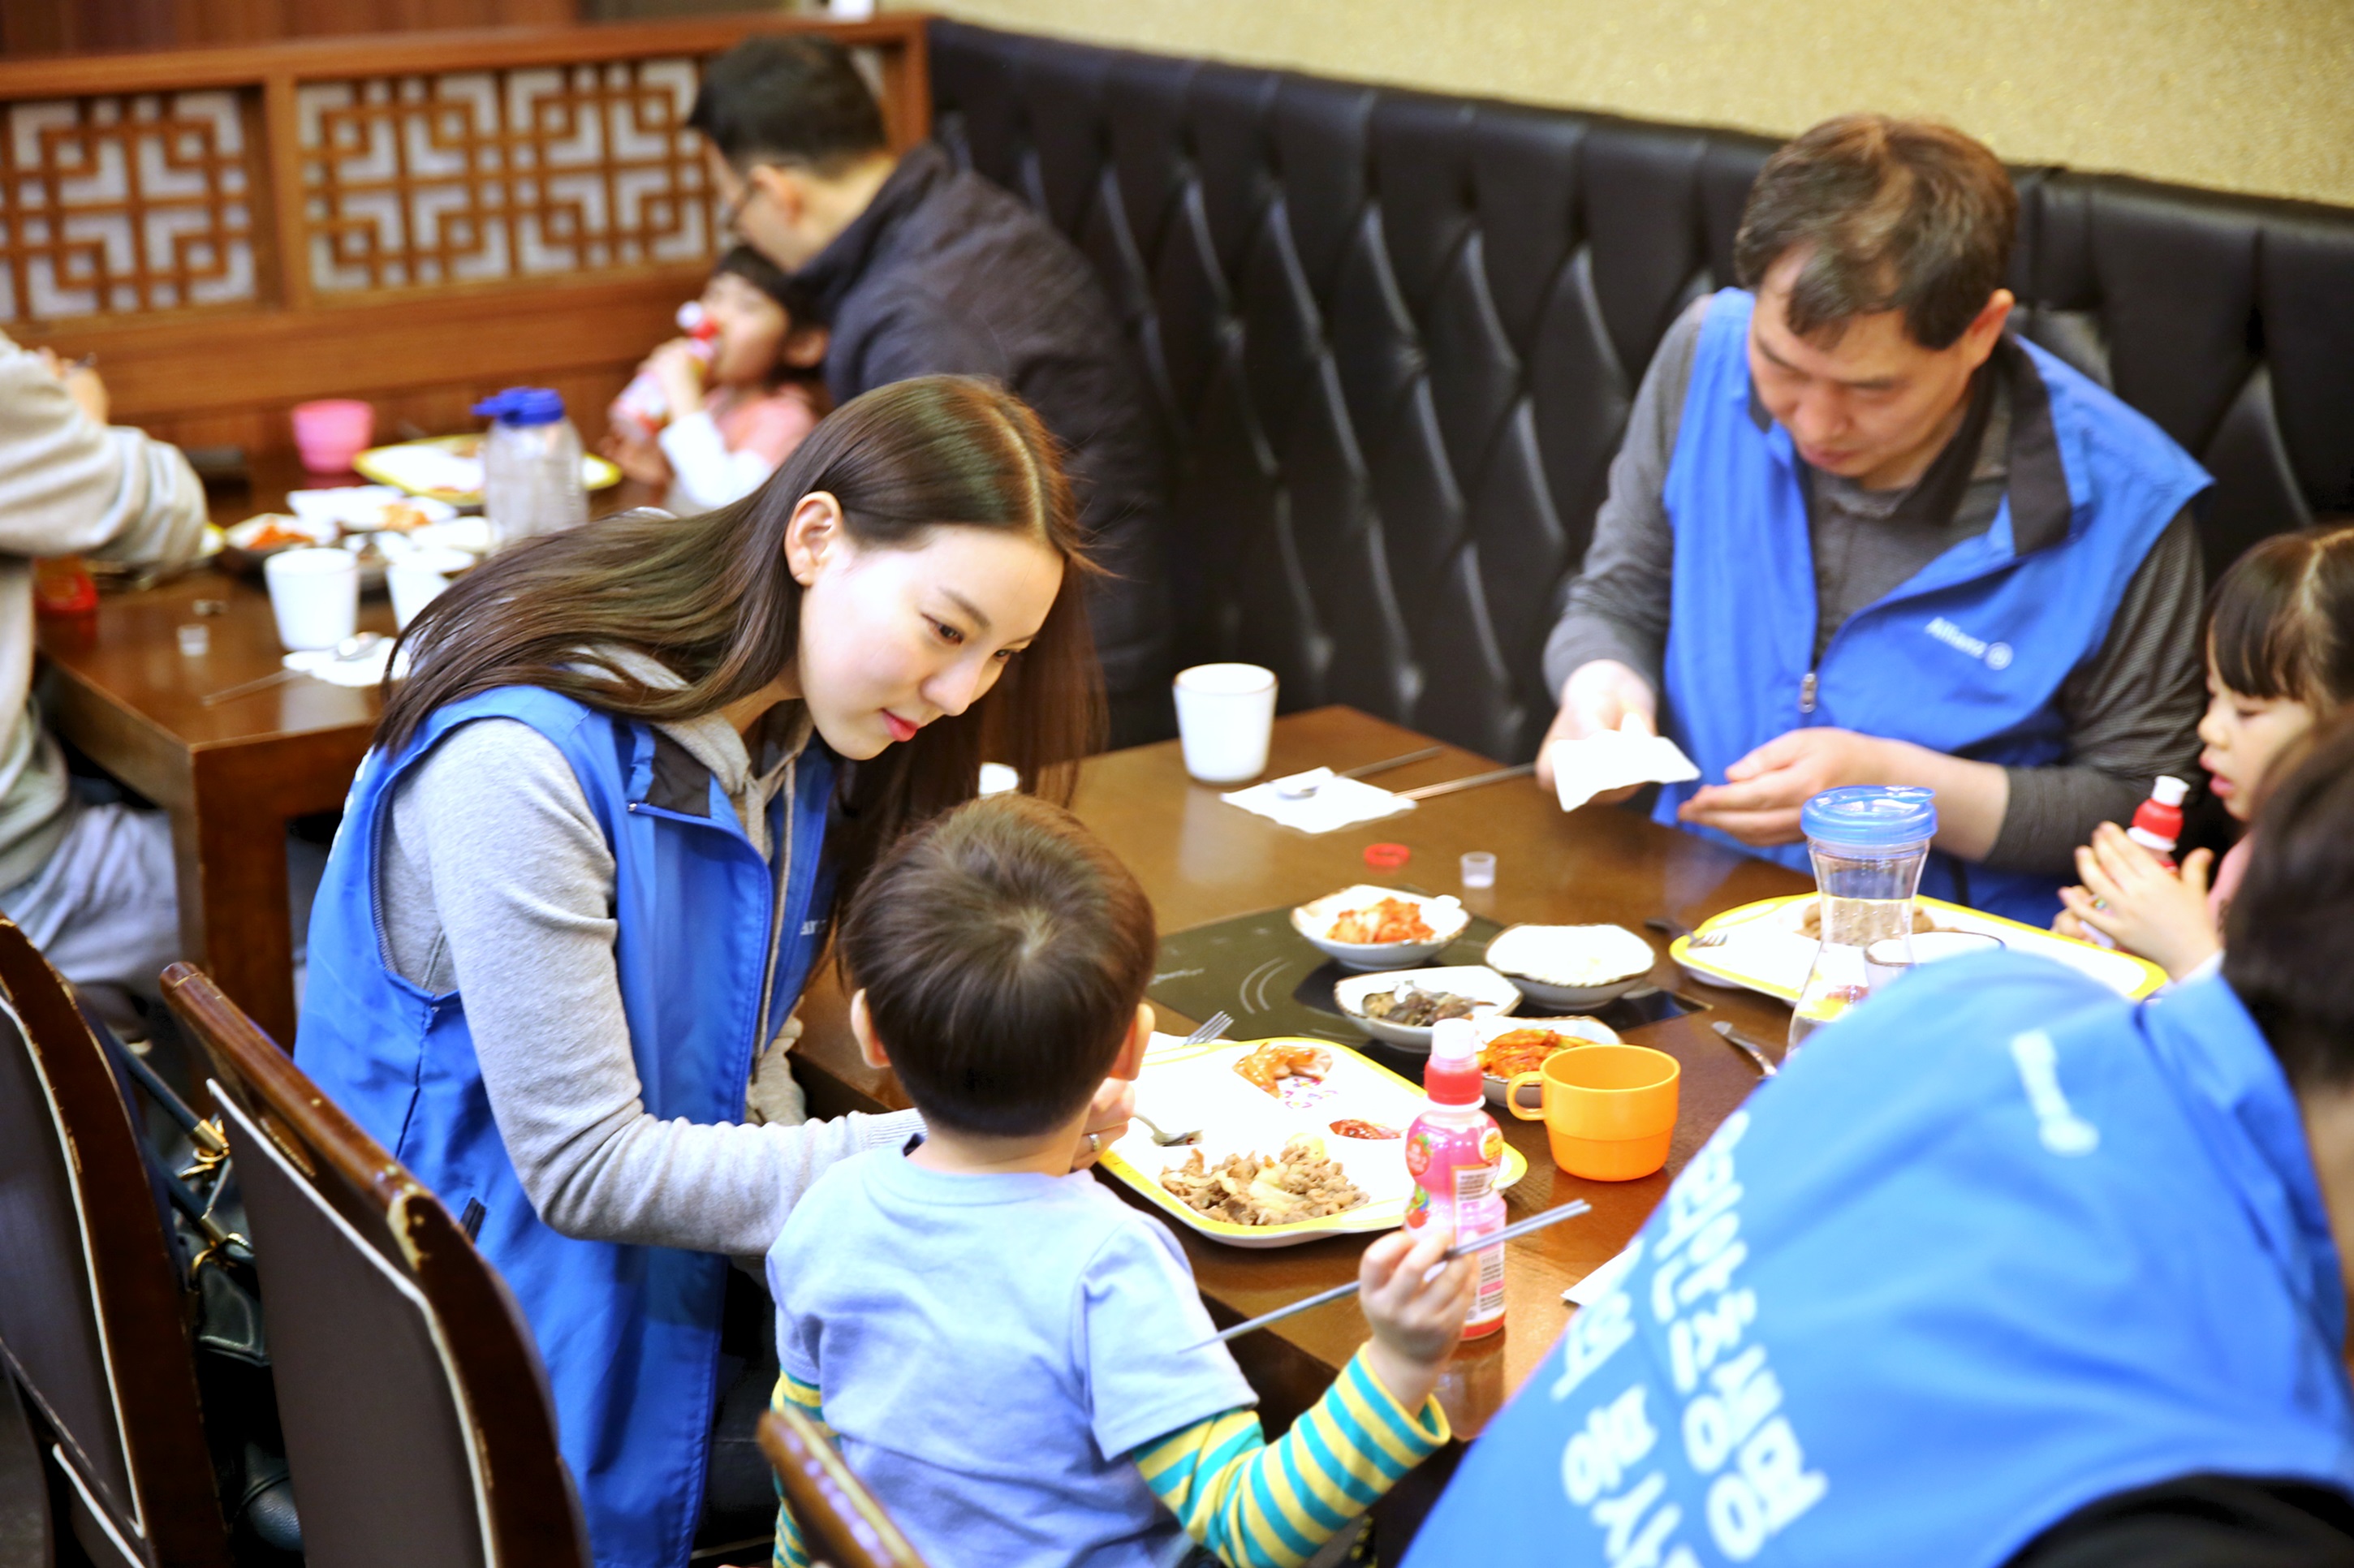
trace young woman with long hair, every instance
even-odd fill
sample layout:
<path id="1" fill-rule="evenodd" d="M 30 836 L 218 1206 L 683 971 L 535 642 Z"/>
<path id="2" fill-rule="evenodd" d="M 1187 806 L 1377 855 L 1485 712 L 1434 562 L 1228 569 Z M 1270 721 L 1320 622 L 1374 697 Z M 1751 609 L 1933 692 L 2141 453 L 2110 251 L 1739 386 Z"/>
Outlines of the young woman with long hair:
<path id="1" fill-rule="evenodd" d="M 921 1130 L 912 1113 L 808 1123 L 786 1062 L 796 1001 L 830 930 L 832 908 L 901 831 L 975 793 L 983 755 L 1015 766 L 1029 789 L 1063 800 L 1101 727 L 1102 699 L 1081 594 L 1089 567 L 1054 446 L 1026 406 L 990 382 L 932 376 L 878 388 L 828 418 L 765 486 L 735 505 L 685 520 L 633 513 L 529 543 L 492 559 L 425 608 L 404 636 L 411 659 L 354 788 L 314 912 L 295 1059 L 310 1076 L 442 1197 L 513 1287 L 546 1361 L 562 1440 L 603 1568 L 681 1568 L 698 1532 L 725 1529 L 734 1492 L 758 1535 L 774 1504 L 748 1427 L 765 1400 L 766 1302 L 726 1261 L 765 1252 L 798 1194 L 830 1163 Z M 1126 1107 L 1108 1095 L 1091 1124 L 1115 1130 Z M 726 1395 L 751 1384 L 745 1413 Z"/>

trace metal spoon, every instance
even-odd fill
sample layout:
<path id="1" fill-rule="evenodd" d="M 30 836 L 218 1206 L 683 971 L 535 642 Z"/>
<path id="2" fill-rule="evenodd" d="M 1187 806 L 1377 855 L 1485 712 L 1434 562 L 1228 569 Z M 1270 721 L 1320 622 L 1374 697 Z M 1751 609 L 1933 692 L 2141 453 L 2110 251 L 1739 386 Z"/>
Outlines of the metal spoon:
<path id="1" fill-rule="evenodd" d="M 212 706 L 292 680 L 309 671 L 283 668 L 266 676 L 204 695 L 200 700 L 202 705 Z M 355 662 L 370 653 L 386 640 L 380 632 L 361 632 L 339 642 L 332 652 L 331 662 L 341 663 Z"/>
<path id="2" fill-rule="evenodd" d="M 1156 1144 L 1164 1147 L 1188 1145 L 1198 1141 L 1202 1135 L 1202 1128 L 1173 1132 L 1165 1130 L 1150 1118 L 1140 1111 L 1130 1111 L 1130 1118 L 1147 1128 Z"/>

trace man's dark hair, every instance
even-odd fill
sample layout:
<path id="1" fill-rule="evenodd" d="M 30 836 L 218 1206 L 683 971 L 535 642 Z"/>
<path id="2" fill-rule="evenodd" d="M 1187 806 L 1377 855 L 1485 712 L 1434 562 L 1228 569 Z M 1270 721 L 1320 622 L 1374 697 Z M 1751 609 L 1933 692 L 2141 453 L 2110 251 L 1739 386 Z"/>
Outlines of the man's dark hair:
<path id="1" fill-rule="evenodd" d="M 2245 697 L 2298 702 L 2324 712 L 2354 703 L 2354 519 L 2339 519 L 2312 528 L 2274 535 L 2251 547 L 2219 578 L 2210 600 L 2208 646 L 2217 677 L 2224 687 Z"/>
<path id="2" fill-rule="evenodd" d="M 842 927 L 840 955 L 854 984 L 864 989 L 873 1023 L 910 1099 L 935 1124 L 970 1133 L 1012 1137 L 1044 1133 L 1085 1107 L 1113 1064 L 1151 977 L 1158 942 L 1150 904 L 1129 871 L 1067 811 L 1031 797 L 1007 794 L 975 800 L 948 812 L 900 842 L 868 875 Z"/>
<path id="3" fill-rule="evenodd" d="M 2250 863 L 2227 913 L 2223 974 L 2264 1033 L 2295 1088 L 2341 1088 L 2354 1084 L 2354 718 L 2341 718 L 2315 736 L 2292 770 L 2270 784 L 2254 822 Z"/>
<path id="4" fill-rule="evenodd" d="M 806 165 L 823 175 L 888 146 L 880 105 L 846 49 L 829 37 L 806 34 L 758 36 L 746 39 L 707 64 L 686 124 L 705 137 L 730 164 L 741 171 L 761 163 Z"/>
<path id="5" fill-rule="evenodd" d="M 1847 322 L 1859 315 L 1900 310 L 1909 335 L 1925 348 L 1942 351 L 1959 337 L 1999 286 L 2012 249 L 2019 202 L 2008 173 L 1987 147 L 1950 127 L 1861 113 L 1826 121 L 1783 146 L 1767 161 L 1749 196 L 1734 247 L 1737 281 L 1755 291 L 1776 264 L 1793 251 L 1806 252 L 1786 306 L 1789 325 L 1800 337 L 1834 342 Z"/>

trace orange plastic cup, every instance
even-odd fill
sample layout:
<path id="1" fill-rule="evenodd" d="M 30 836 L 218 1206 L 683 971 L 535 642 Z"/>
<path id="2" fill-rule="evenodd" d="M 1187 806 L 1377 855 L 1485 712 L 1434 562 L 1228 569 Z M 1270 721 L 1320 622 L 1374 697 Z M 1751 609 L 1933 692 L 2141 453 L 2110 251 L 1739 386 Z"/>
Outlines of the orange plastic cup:
<path id="1" fill-rule="evenodd" d="M 1632 1181 L 1658 1172 L 1666 1163 L 1678 1115 L 1681 1066 L 1675 1058 L 1656 1050 L 1634 1045 L 1594 1044 L 1555 1053 L 1538 1070 L 1515 1075 L 1507 1086 L 1506 1105 L 1516 1118 L 1544 1121 L 1554 1162 L 1571 1174 L 1597 1181 Z M 1539 1109 L 1522 1106 L 1519 1093 L 1524 1085 L 1537 1085 L 1542 1092 Z"/>

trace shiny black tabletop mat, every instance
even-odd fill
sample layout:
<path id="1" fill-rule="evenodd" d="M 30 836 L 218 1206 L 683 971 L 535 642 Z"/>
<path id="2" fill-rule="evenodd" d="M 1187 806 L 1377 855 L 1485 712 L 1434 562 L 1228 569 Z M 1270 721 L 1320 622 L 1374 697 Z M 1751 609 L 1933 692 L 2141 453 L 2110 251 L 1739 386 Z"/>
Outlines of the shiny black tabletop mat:
<path id="1" fill-rule="evenodd" d="M 1299 936 L 1290 924 L 1290 907 L 1287 906 L 1162 935 L 1150 1000 L 1196 1021 L 1223 1009 L 1235 1017 L 1228 1037 L 1244 1040 L 1301 1034 L 1361 1046 L 1368 1037 L 1336 1006 L 1334 984 L 1351 973 Z M 1596 1017 L 1621 1032 L 1706 1007 L 1706 1002 L 1648 988 L 1596 1011 Z M 1424 967 L 1479 964 L 1488 943 L 1503 928 L 1495 922 L 1475 915 L 1462 935 Z M 1376 1046 L 1377 1057 L 1385 1057 L 1392 1048 Z"/>

